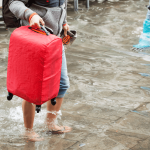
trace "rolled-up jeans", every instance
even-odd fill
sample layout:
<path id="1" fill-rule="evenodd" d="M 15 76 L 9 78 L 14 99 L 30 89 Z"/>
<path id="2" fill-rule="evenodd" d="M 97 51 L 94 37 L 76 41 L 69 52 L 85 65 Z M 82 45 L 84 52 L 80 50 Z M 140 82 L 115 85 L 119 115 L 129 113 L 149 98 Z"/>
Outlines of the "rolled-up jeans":
<path id="1" fill-rule="evenodd" d="M 66 92 L 70 85 L 69 83 L 69 79 L 67 70 L 67 66 L 65 52 L 64 47 L 63 45 L 62 59 L 62 63 L 61 74 L 60 85 L 59 92 L 57 97 L 59 98 L 63 98 L 64 97 Z"/>

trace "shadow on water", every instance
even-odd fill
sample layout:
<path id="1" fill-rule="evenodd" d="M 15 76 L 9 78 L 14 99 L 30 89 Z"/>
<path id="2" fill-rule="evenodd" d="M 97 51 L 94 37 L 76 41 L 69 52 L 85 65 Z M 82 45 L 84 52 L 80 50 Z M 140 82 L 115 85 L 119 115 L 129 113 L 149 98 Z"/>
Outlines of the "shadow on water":
<path id="1" fill-rule="evenodd" d="M 97 145 L 99 150 L 101 146 L 105 150 L 109 150 L 112 146 L 109 141 L 114 142 L 110 139 L 108 140 L 105 132 L 117 122 L 117 120 L 136 108 L 143 102 L 147 101 L 149 94 L 145 93 L 145 90 L 149 90 L 148 86 L 150 61 L 149 53 L 149 49 L 141 51 L 134 52 L 130 50 L 132 46 L 138 43 L 139 37 L 142 31 L 142 25 L 146 15 L 147 11 L 144 6 L 148 3 L 146 0 L 137 1 L 132 0 L 116 1 L 111 0 L 107 1 L 90 1 L 90 9 L 86 10 L 84 1 L 79 2 L 79 12 L 73 12 L 73 1 L 69 1 L 68 6 L 68 22 L 71 29 L 75 29 L 78 33 L 78 37 L 72 46 L 68 49 L 66 54 L 67 56 L 68 69 L 71 86 L 66 95 L 62 108 L 63 115 L 58 120 L 60 124 L 71 126 L 74 130 L 72 132 L 64 135 L 47 135 L 45 131 L 46 129 L 44 124 L 46 113 L 46 105 L 42 105 L 42 112 L 35 115 L 34 130 L 45 138 L 44 142 L 33 143 L 25 139 L 21 135 L 24 130 L 21 104 L 22 100 L 15 96 L 12 101 L 8 102 L 6 99 L 7 92 L 6 85 L 9 38 L 13 29 L 7 31 L 3 28 L 0 28 L 0 101 L 0 145 L 1 149 L 25 149 L 42 149 L 46 150 L 50 148 L 59 150 L 64 149 L 78 149 L 82 145 L 86 150 L 86 146 L 91 148 Z M 139 133 L 145 132 L 150 133 L 144 129 L 139 129 Z M 96 137 L 101 137 L 101 141 L 97 140 Z M 127 128 L 125 123 L 122 127 Z M 131 128 L 131 123 L 128 127 Z M 118 143 L 117 139 L 115 142 Z"/>

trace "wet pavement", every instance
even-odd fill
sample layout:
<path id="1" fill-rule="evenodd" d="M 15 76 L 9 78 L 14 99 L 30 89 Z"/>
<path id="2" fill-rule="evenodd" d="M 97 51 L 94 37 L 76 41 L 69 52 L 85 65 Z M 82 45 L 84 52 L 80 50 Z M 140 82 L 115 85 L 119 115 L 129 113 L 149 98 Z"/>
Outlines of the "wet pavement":
<path id="1" fill-rule="evenodd" d="M 73 128 L 72 132 L 62 135 L 46 135 L 44 122 L 46 114 L 46 106 L 44 103 L 41 113 L 35 115 L 34 130 L 46 139 L 41 142 L 30 142 L 21 136 L 24 130 L 21 105 L 22 101 L 19 97 L 15 97 L 9 103 L 6 99 L 7 93 L 6 85 L 7 65 L 9 37 L 12 30 L 7 31 L 2 27 L 0 27 L 0 114 L 0 149 L 5 150 L 49 150 L 76 150 L 80 149 L 85 150 L 150 150 L 150 83 L 150 49 L 145 49 L 141 51 L 131 51 L 132 46 L 138 43 L 140 35 L 142 31 L 142 25 L 147 13 L 145 6 L 149 2 L 145 0 L 122 0 L 118 1 L 113 0 L 105 1 L 91 1 L 89 10 L 85 9 L 85 1 L 80 1 L 79 6 L 80 10 L 76 12 L 73 11 L 73 1 L 69 1 L 68 6 L 68 21 L 70 28 L 78 31 L 78 37 L 72 46 L 66 50 L 68 69 L 70 80 L 70 88 L 65 97 L 58 120 L 59 124 L 71 126 Z"/>

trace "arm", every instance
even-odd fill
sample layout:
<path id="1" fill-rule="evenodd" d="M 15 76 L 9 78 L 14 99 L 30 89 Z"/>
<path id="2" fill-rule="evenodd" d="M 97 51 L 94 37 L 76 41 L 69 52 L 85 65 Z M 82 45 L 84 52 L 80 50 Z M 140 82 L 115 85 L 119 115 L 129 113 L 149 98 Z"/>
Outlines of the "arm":
<path id="1" fill-rule="evenodd" d="M 67 31 L 69 31 L 69 25 L 67 23 L 67 0 L 65 0 L 65 6 L 66 14 L 65 18 L 63 22 L 63 25 L 64 35 L 67 36 Z"/>
<path id="2" fill-rule="evenodd" d="M 67 0 L 65 0 L 65 5 L 66 15 L 64 19 L 63 24 L 64 26 L 67 22 Z"/>
<path id="3" fill-rule="evenodd" d="M 29 21 L 29 19 L 30 15 L 34 13 L 32 10 L 25 6 L 25 4 L 29 1 L 20 1 L 22 0 L 18 1 L 14 0 L 9 3 L 9 8 L 12 13 L 18 18 L 20 18 L 20 19 Z"/>
<path id="4" fill-rule="evenodd" d="M 19 18 L 23 20 L 27 20 L 29 23 L 31 27 L 36 28 L 40 28 L 40 22 L 43 26 L 44 24 L 44 22 L 42 18 L 37 14 L 29 8 L 24 5 L 27 4 L 28 0 L 23 0 L 25 1 L 21 0 L 20 1 L 18 0 L 12 0 L 9 5 L 9 8 L 12 13 L 18 18 Z"/>

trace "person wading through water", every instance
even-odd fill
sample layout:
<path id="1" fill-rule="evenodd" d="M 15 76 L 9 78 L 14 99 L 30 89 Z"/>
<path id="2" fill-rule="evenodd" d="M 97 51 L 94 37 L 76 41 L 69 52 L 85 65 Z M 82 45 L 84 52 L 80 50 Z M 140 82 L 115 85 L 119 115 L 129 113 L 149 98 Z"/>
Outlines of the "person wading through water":
<path id="1" fill-rule="evenodd" d="M 26 7 L 28 0 L 11 0 L 9 4 L 9 8 L 12 13 L 18 18 L 21 19 L 20 22 L 21 26 L 29 25 L 34 28 L 40 28 L 40 24 L 44 25 L 52 29 L 54 34 L 60 37 L 60 33 L 63 28 L 65 36 L 67 36 L 67 31 L 69 30 L 69 26 L 66 19 L 67 0 L 34 0 L 30 8 Z M 46 118 L 46 124 L 48 127 L 48 129 L 51 133 L 60 134 L 71 131 L 71 127 L 65 126 L 58 126 L 55 122 L 57 115 L 58 111 L 59 111 L 63 101 L 63 97 L 64 97 L 66 92 L 69 87 L 69 80 L 67 72 L 66 58 L 65 55 L 64 48 L 63 46 L 62 63 L 61 74 L 60 87 L 58 95 L 56 99 L 57 103 L 54 107 L 49 100 L 47 103 L 47 110 L 48 112 Z M 22 106 L 24 121 L 24 125 L 26 129 L 25 134 L 31 141 L 38 141 L 43 140 L 43 138 L 39 138 L 40 136 L 36 133 L 34 132 L 33 127 L 34 120 L 35 114 L 35 105 L 24 100 L 23 99 Z M 50 113 L 50 112 L 54 112 L 55 113 Z"/>

